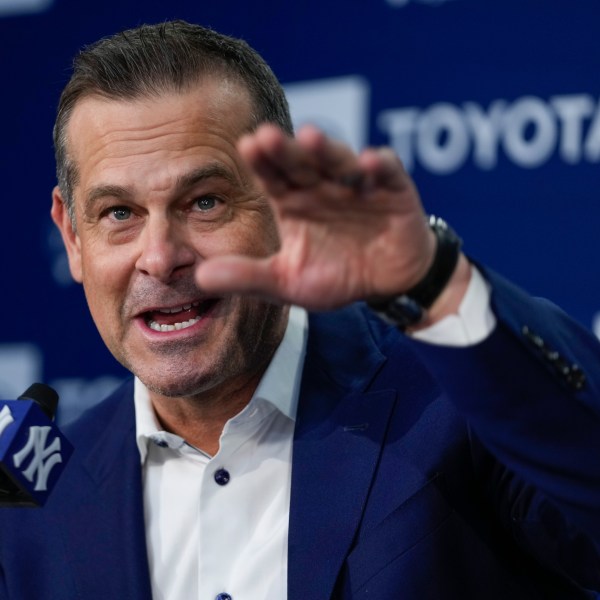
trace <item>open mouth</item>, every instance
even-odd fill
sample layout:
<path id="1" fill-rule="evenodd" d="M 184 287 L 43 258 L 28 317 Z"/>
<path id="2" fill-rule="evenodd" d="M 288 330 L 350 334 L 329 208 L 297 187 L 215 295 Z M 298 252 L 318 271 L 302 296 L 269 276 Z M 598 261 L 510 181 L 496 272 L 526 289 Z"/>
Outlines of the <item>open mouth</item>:
<path id="1" fill-rule="evenodd" d="M 195 302 L 176 307 L 157 309 L 148 311 L 143 314 L 144 319 L 148 327 L 154 331 L 163 332 L 169 332 L 188 328 L 199 322 L 214 305 L 218 302 L 218 298 L 213 298 Z"/>

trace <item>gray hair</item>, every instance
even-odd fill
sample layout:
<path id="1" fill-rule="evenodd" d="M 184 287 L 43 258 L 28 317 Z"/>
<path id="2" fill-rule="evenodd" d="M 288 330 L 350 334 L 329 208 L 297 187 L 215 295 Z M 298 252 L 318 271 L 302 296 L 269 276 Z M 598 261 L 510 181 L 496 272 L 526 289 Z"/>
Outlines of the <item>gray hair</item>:
<path id="1" fill-rule="evenodd" d="M 281 85 L 268 65 L 245 41 L 224 35 L 208 28 L 178 20 L 153 25 L 145 25 L 115 34 L 82 49 L 74 59 L 72 76 L 61 94 L 53 133 L 58 184 L 71 219 L 74 224 L 73 190 L 78 180 L 78 169 L 68 154 L 66 128 L 76 103 L 84 97 L 95 96 L 118 100 L 158 96 L 169 91 L 184 92 L 207 76 L 229 77 L 245 86 L 253 103 L 252 122 L 248 125 L 253 129 L 265 122 L 275 123 L 291 136 L 293 131 L 288 104 Z"/>

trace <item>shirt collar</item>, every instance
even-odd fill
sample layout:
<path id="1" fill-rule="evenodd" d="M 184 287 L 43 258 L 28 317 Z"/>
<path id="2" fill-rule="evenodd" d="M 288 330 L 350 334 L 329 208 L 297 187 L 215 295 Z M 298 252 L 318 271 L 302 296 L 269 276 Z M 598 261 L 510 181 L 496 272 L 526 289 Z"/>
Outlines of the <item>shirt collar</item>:
<path id="1" fill-rule="evenodd" d="M 308 324 L 308 317 L 306 311 L 299 307 L 291 306 L 285 334 L 268 367 L 262 377 L 248 406 L 227 423 L 235 421 L 239 424 L 248 416 L 254 414 L 257 409 L 261 411 L 277 410 L 290 419 L 295 421 L 297 409 L 301 377 L 306 347 Z M 134 386 L 134 398 L 136 421 L 136 440 L 143 465 L 147 454 L 149 442 L 176 447 L 180 446 L 186 442 L 179 436 L 163 431 L 155 415 L 146 386 L 136 376 Z"/>

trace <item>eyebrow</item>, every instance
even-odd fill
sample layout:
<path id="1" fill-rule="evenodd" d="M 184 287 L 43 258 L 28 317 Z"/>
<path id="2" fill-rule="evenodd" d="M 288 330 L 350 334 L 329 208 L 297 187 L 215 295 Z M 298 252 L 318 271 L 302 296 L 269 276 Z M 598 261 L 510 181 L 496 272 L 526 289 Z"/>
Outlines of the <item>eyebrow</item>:
<path id="1" fill-rule="evenodd" d="M 223 165 L 215 162 L 194 169 L 188 173 L 178 176 L 175 182 L 175 189 L 177 194 L 195 186 L 203 181 L 216 178 L 224 180 L 232 185 L 243 185 L 230 170 Z M 84 202 L 84 211 L 87 212 L 92 205 L 98 200 L 102 198 L 109 197 L 125 200 L 131 200 L 134 194 L 130 188 L 111 184 L 100 184 L 92 188 L 87 192 Z"/>
<path id="2" fill-rule="evenodd" d="M 94 187 L 87 192 L 84 201 L 84 208 L 87 210 L 95 201 L 104 197 L 112 197 L 126 199 L 130 198 L 132 195 L 129 189 L 117 185 L 103 184 Z"/>

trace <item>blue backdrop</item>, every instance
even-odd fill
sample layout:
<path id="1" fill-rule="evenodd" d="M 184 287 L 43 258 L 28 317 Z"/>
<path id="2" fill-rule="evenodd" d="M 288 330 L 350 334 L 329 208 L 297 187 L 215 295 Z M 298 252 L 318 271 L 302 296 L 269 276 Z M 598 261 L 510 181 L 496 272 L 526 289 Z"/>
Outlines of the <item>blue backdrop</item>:
<path id="1" fill-rule="evenodd" d="M 468 252 L 535 294 L 551 298 L 587 326 L 600 332 L 600 280 L 597 275 L 600 171 L 599 3 L 595 0 L 313 0 L 278 2 L 271 0 L 209 2 L 109 0 L 90 2 L 71 0 L 0 0 L 0 31 L 2 214 L 0 236 L 3 284 L 0 347 L 0 397 L 15 397 L 34 379 L 53 384 L 62 396 L 62 420 L 67 420 L 126 375 L 104 348 L 87 312 L 81 288 L 70 281 L 61 242 L 49 218 L 50 192 L 55 182 L 51 132 L 58 96 L 67 78 L 72 56 L 81 46 L 123 28 L 173 18 L 192 20 L 244 39 L 262 53 L 288 90 L 296 124 L 312 120 L 355 146 L 390 144 L 400 153 L 416 179 L 428 211 L 444 216 L 462 235 Z"/>

